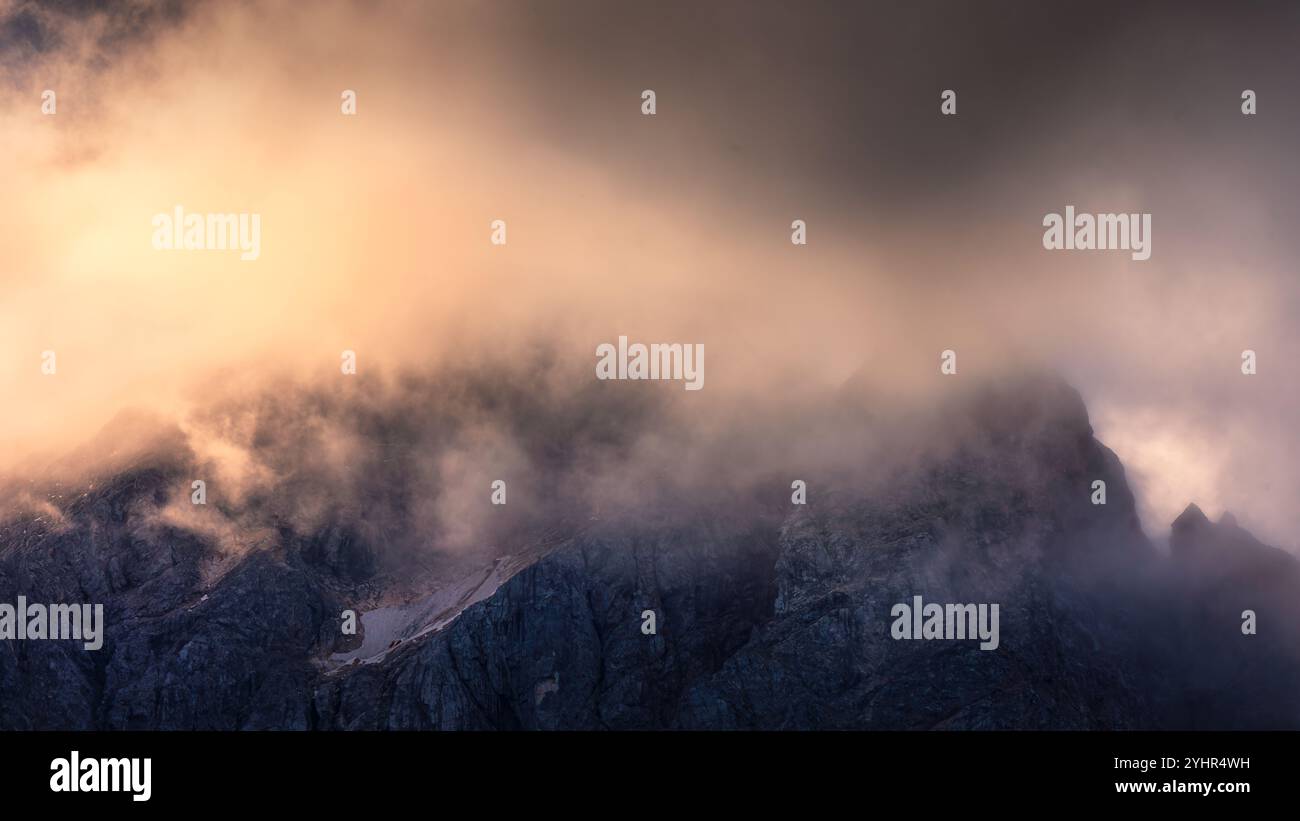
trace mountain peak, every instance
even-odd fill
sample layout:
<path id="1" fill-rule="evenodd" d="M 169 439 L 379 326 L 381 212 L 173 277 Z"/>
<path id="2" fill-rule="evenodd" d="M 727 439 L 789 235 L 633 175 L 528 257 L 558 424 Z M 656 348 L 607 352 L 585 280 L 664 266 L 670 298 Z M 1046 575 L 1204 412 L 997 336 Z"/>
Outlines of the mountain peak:
<path id="1" fill-rule="evenodd" d="M 1194 503 L 1190 503 L 1184 511 L 1175 520 L 1172 525 L 1173 530 L 1179 531 L 1202 527 L 1210 523 L 1209 519 L 1199 507 Z"/>

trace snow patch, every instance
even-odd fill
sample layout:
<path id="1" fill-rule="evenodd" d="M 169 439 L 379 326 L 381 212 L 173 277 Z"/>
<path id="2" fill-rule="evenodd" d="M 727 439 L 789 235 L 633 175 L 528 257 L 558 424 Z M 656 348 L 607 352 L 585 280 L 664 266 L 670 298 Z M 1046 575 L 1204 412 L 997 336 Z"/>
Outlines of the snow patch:
<path id="1" fill-rule="evenodd" d="M 533 556 L 507 556 L 495 560 L 490 568 L 485 568 L 418 600 L 402 605 L 383 607 L 359 614 L 364 634 L 361 646 L 351 651 L 333 654 L 327 659 L 331 667 L 340 667 L 358 660 L 365 665 L 381 661 L 402 643 L 439 631 L 449 625 L 468 607 L 491 596 L 508 579 L 532 562 Z"/>

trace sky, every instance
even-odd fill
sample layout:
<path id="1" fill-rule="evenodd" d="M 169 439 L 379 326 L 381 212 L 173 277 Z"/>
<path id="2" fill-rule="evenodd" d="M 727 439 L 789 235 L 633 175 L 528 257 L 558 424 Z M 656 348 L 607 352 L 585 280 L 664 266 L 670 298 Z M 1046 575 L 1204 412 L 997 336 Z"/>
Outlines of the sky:
<path id="1" fill-rule="evenodd" d="M 0 468 L 27 469 L 33 456 L 77 447 L 128 407 L 183 420 L 236 391 L 338 378 L 340 351 L 355 351 L 360 371 L 391 373 L 549 350 L 576 373 L 594 367 L 596 345 L 618 339 L 705 344 L 707 392 L 739 404 L 818 396 L 864 370 L 941 391 L 940 352 L 957 352 L 959 380 L 1041 365 L 1063 374 L 1085 397 L 1096 433 L 1125 463 L 1153 537 L 1193 500 L 1214 518 L 1227 509 L 1265 541 L 1300 550 L 1297 348 L 1300 103 L 1300 8 L 1278 4 L 1093 3 L 1067 8 L 1040 3 L 514 2 L 0 2 L 0 393 L 5 399 Z M 1070 205 L 1088 213 L 1150 213 L 1153 255 L 1045 250 L 1042 218 Z M 260 214 L 260 254 L 155 250 L 153 218 L 179 205 L 187 211 Z M 807 222 L 807 245 L 790 243 L 792 220 Z M 1244 349 L 1257 352 L 1258 373 L 1240 373 Z M 1257 93 L 1257 114 L 1242 115 L 1242 90 Z M 495 219 L 507 222 L 506 245 L 489 242 Z M 956 91 L 956 115 L 940 113 L 943 90 Z M 356 115 L 341 113 L 342 91 L 356 92 Z M 645 89 L 656 93 L 655 115 L 641 113 Z M 56 352 L 57 373 L 42 373 L 43 352 Z M 55 91 L 56 112 L 42 113 L 44 90 Z"/>

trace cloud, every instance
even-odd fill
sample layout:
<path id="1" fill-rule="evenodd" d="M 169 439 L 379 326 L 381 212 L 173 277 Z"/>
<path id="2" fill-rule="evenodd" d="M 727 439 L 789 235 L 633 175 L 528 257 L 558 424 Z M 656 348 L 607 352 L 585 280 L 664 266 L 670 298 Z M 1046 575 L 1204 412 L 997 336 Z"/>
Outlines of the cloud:
<path id="1" fill-rule="evenodd" d="M 756 4 L 634 8 L 595 3 L 450 5 L 254 4 L 0 5 L 3 71 L 0 242 L 0 391 L 9 398 L 2 444 L 10 465 L 83 442 L 124 407 L 144 407 L 188 431 L 195 450 L 245 493 L 286 476 L 341 477 L 367 463 L 355 431 L 311 427 L 343 411 L 297 419 L 294 404 L 356 390 L 340 385 L 339 353 L 355 350 L 364 385 L 426 379 L 479 362 L 554 357 L 566 391 L 594 364 L 594 347 L 624 334 L 636 340 L 706 344 L 709 395 L 677 412 L 723 443 L 733 415 L 702 406 L 806 413 L 864 367 L 900 395 L 934 390 L 940 350 L 958 351 L 961 379 L 979 380 L 1033 363 L 1064 372 L 1091 403 L 1099 433 L 1137 474 L 1149 530 L 1158 533 L 1187 501 L 1228 508 L 1267 537 L 1285 542 L 1300 528 L 1295 420 L 1300 398 L 1287 376 L 1300 297 L 1293 275 L 1297 121 L 1269 83 L 1300 68 L 1279 24 L 1259 10 L 1214 11 L 1191 5 L 1176 28 L 1145 5 L 1072 9 L 1070 25 L 1028 3 L 950 10 Z M 1144 211 L 1153 214 L 1153 259 L 1043 251 L 1041 216 L 1070 204 L 1089 211 Z M 179 204 L 189 211 L 262 214 L 262 256 L 254 263 L 216 252 L 154 251 L 150 218 Z M 481 485 L 486 467 L 534 464 L 528 436 L 467 418 L 459 446 L 413 468 L 416 483 Z M 269 416 L 282 419 L 309 463 L 270 464 L 276 447 L 240 426 Z M 438 496 L 417 516 L 470 523 L 471 496 Z M 1247 86 L 1260 91 L 1260 115 L 1241 117 L 1237 94 Z M 1237 366 L 1242 348 L 1260 352 L 1260 374 L 1244 378 Z M 958 90 L 958 117 L 938 116 L 939 91 Z M 657 116 L 640 116 L 641 89 L 659 92 Z M 789 244 L 789 223 L 807 220 L 809 246 Z M 507 246 L 488 242 L 492 219 L 508 221 Z M 58 114 L 40 114 L 42 89 L 58 90 Z M 653 428 L 633 444 L 650 464 L 655 454 Z M 358 92 L 358 115 L 339 113 L 342 90 Z M 611 479 L 608 497 L 636 499 L 636 489 Z M 40 373 L 44 350 L 58 352 L 57 376 Z M 247 418 L 231 408 L 280 396 Z M 797 447 L 772 451 L 798 462 Z"/>

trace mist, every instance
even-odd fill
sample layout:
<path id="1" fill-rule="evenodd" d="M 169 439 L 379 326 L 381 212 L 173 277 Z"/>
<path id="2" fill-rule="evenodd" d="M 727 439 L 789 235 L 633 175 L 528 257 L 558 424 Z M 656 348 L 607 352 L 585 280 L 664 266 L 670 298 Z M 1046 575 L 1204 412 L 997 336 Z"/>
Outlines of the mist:
<path id="1" fill-rule="evenodd" d="M 1127 466 L 1147 530 L 1156 535 L 1192 500 L 1213 516 L 1227 509 L 1262 539 L 1293 549 L 1299 528 L 1294 347 L 1297 167 L 1288 158 L 1299 129 L 1281 102 L 1296 89 L 1260 86 L 1261 77 L 1298 76 L 1284 30 L 1260 12 L 1187 9 L 1180 27 L 1156 22 L 1155 6 L 1078 9 L 1072 28 L 1026 4 L 984 4 L 953 20 L 933 7 L 750 4 L 632 10 L 593 3 L 515 4 L 129 4 L 118 9 L 0 2 L 0 166 L 8 193 L 0 204 L 0 390 L 6 398 L 0 469 L 19 480 L 121 468 L 146 447 L 175 456 L 178 482 L 199 469 L 241 525 L 316 527 L 340 515 L 404 551 L 509 540 L 486 523 L 488 482 L 507 479 L 513 521 L 654 509 L 655 494 L 688 499 L 707 486 L 729 497 L 878 459 L 905 466 L 936 445 L 920 423 L 885 446 L 876 417 L 934 408 L 974 385 L 1043 369 L 1059 373 L 1083 393 L 1097 434 Z M 706 388 L 596 381 L 596 349 L 620 337 L 705 345 Z M 1153 257 L 1044 251 L 1042 216 L 1064 209 L 1153 214 Z M 152 217 L 180 205 L 188 211 L 261 214 L 261 254 L 154 250 Z M 842 404 L 845 385 L 866 378 L 874 387 L 869 407 Z M 940 91 L 958 91 L 957 117 L 939 116 Z M 1239 93 L 1257 90 L 1261 113 L 1242 117 Z M 939 374 L 941 351 L 957 352 L 957 375 Z M 1259 373 L 1240 373 L 1242 350 L 1258 352 Z M 808 245 L 790 244 L 794 219 L 808 223 Z M 642 90 L 656 90 L 658 113 L 641 115 Z M 356 91 L 357 115 L 340 113 L 342 91 Z M 57 114 L 41 114 L 43 90 L 57 92 Z M 496 219 L 508 224 L 506 245 L 489 242 Z M 341 373 L 340 355 L 355 353 L 357 375 Z M 57 373 L 42 373 L 43 352 L 57 354 Z"/>

